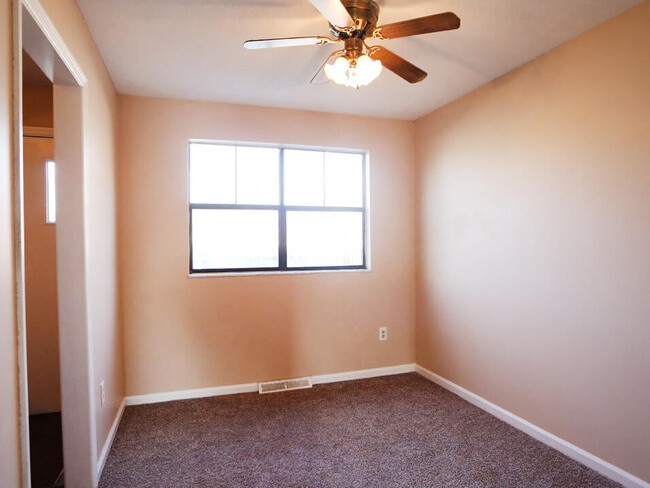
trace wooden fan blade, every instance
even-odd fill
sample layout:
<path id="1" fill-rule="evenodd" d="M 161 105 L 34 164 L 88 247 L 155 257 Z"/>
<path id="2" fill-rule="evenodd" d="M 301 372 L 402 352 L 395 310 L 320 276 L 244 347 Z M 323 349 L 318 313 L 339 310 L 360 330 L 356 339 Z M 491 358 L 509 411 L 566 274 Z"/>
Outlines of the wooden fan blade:
<path id="1" fill-rule="evenodd" d="M 373 36 L 378 38 L 387 39 L 391 39 L 456 29 L 460 28 L 460 18 L 451 12 L 442 13 L 381 26 L 373 30 Z"/>
<path id="2" fill-rule="evenodd" d="M 355 22 L 347 10 L 343 5 L 340 0 L 310 0 L 313 6 L 334 26 L 343 28 L 348 27 L 355 27 Z"/>
<path id="3" fill-rule="evenodd" d="M 375 46 L 369 49 L 369 56 L 375 60 L 379 60 L 382 64 L 382 66 L 393 72 L 410 83 L 416 83 L 422 81 L 427 75 L 427 73 L 394 53 L 383 47 Z"/>
<path id="4" fill-rule="evenodd" d="M 284 47 L 305 46 L 328 44 L 336 41 L 326 37 L 316 36 L 311 37 L 297 37 L 285 38 L 269 39 L 249 40 L 244 42 L 244 47 L 251 50 L 260 49 Z"/>

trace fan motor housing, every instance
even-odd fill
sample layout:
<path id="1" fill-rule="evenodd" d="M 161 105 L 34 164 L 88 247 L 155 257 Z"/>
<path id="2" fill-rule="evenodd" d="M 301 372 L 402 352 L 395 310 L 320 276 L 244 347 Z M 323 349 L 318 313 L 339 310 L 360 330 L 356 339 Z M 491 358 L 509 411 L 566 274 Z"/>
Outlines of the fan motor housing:
<path id="1" fill-rule="evenodd" d="M 354 37 L 363 38 L 376 27 L 379 15 L 379 6 L 374 0 L 340 0 L 357 24 L 357 29 L 350 33 L 342 32 L 332 25 L 331 29 L 334 34 L 341 38 Z"/>

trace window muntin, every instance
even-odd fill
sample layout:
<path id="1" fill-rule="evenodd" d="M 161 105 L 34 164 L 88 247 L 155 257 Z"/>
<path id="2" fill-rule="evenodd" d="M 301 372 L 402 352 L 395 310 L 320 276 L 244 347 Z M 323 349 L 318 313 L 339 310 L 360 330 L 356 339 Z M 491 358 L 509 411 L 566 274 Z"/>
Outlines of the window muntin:
<path id="1" fill-rule="evenodd" d="M 365 155 L 360 152 L 349 152 L 204 142 L 190 142 L 189 152 L 190 238 L 190 273 L 229 273 L 233 272 L 366 269 L 366 224 Z"/>
<path id="2" fill-rule="evenodd" d="M 56 223 L 56 167 L 55 162 L 50 160 L 45 162 L 46 196 L 45 200 L 46 202 L 46 223 L 51 224 Z"/>

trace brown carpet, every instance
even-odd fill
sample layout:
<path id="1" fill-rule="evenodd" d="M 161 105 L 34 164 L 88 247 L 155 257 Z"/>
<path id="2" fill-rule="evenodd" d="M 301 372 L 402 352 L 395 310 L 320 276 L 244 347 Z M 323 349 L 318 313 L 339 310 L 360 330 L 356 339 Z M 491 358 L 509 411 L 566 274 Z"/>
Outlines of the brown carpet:
<path id="1" fill-rule="evenodd" d="M 316 386 L 312 389 L 264 395 L 246 394 L 128 407 L 121 423 L 100 483 L 100 488 L 245 487 L 507 487 L 614 487 L 618 485 L 486 413 L 416 374 L 402 375 Z"/>

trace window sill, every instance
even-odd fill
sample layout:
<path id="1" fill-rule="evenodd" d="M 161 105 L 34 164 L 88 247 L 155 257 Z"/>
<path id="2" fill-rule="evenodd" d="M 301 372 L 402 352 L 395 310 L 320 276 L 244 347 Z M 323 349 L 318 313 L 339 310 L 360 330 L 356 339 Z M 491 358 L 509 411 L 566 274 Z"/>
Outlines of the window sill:
<path id="1" fill-rule="evenodd" d="M 368 273 L 372 271 L 371 267 L 364 269 L 347 269 L 339 270 L 335 269 L 331 270 L 307 270 L 285 271 L 265 271 L 243 272 L 206 273 L 196 273 L 188 274 L 187 277 L 192 279 L 199 278 L 245 277 L 248 276 L 272 276 L 293 275 L 316 274 L 349 273 Z"/>

